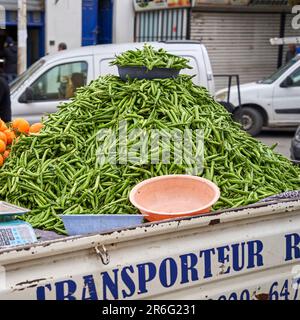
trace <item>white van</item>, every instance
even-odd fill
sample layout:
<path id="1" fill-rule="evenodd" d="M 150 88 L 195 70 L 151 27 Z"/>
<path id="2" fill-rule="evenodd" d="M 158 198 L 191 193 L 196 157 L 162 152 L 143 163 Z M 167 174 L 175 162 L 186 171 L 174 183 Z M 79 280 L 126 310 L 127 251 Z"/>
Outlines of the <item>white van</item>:
<path id="1" fill-rule="evenodd" d="M 112 74 L 118 75 L 117 67 L 109 64 L 115 55 L 128 50 L 142 47 L 144 43 L 131 43 L 129 44 L 119 44 L 92 46 L 77 49 L 63 51 L 53 55 L 46 56 L 38 61 L 12 83 L 11 88 L 12 116 L 14 118 L 21 117 L 26 119 L 31 123 L 40 121 L 42 116 L 46 114 L 55 112 L 59 103 L 66 101 L 73 96 L 74 92 L 73 88 L 77 88 L 87 84 L 101 75 Z M 214 84 L 211 65 L 206 49 L 203 45 L 197 42 L 189 41 L 171 41 L 169 42 L 162 42 L 150 43 L 156 48 L 163 48 L 169 52 L 178 55 L 183 56 L 189 59 L 192 69 L 188 69 L 182 70 L 182 73 L 195 75 L 193 80 L 195 84 L 206 87 L 213 96 L 214 92 Z"/>
<path id="2" fill-rule="evenodd" d="M 275 127 L 292 126 L 296 126 L 300 124 L 300 55 L 298 55 L 287 64 L 283 66 L 270 76 L 262 80 L 252 83 L 240 85 L 242 113 L 242 122 L 244 129 L 253 135 L 258 135 L 263 126 Z M 236 108 L 239 104 L 238 99 L 238 87 L 231 87 L 229 100 Z M 217 92 L 216 97 L 218 101 L 228 101 L 228 88 Z"/>

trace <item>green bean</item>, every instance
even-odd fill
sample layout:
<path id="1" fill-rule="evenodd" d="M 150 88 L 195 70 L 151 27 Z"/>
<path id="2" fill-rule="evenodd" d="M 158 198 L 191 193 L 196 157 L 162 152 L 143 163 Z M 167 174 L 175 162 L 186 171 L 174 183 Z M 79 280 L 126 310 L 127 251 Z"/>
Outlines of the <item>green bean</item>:
<path id="1" fill-rule="evenodd" d="M 150 70 L 151 70 L 155 67 L 162 68 L 171 68 L 178 69 L 191 68 L 188 63 L 188 60 L 182 57 L 172 55 L 168 53 L 163 49 L 155 50 L 151 45 L 145 44 L 142 50 L 135 50 L 135 55 L 128 51 L 123 53 L 120 55 L 116 56 L 115 60 L 111 61 L 111 65 L 126 66 L 143 66 Z M 153 90 L 153 94 L 155 95 L 156 91 Z"/>

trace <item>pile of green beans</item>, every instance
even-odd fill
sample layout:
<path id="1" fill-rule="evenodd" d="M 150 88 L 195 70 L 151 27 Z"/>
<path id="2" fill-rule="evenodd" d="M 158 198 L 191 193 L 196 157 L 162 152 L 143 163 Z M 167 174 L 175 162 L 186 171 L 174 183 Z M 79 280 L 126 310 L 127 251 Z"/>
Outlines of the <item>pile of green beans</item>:
<path id="1" fill-rule="evenodd" d="M 134 66 L 145 67 L 149 70 L 152 70 L 154 67 L 159 68 L 167 68 L 180 69 L 191 68 L 188 63 L 189 62 L 187 59 L 168 53 L 163 49 L 155 50 L 150 44 L 145 44 L 142 49 L 130 50 L 123 53 L 117 56 L 111 63 L 111 65 L 116 65 L 124 67 L 127 66 Z"/>
<path id="2" fill-rule="evenodd" d="M 44 121 L 45 125 L 40 134 L 22 137 L 13 147 L 10 156 L 0 171 L 0 195 L 1 199 L 33 210 L 25 218 L 34 227 L 63 233 L 64 229 L 59 214 L 133 214 L 138 212 L 129 202 L 128 195 L 133 186 L 144 179 L 165 174 L 185 174 L 187 165 L 184 161 L 182 165 L 171 163 L 119 164 L 115 165 L 108 163 L 100 164 L 97 160 L 97 150 L 101 144 L 97 136 L 100 129 L 107 128 L 118 129 L 119 120 L 127 120 L 129 133 L 135 128 L 168 130 L 170 128 L 182 131 L 187 128 L 204 130 L 204 170 L 202 175 L 216 183 L 220 187 L 221 197 L 213 209 L 232 208 L 253 203 L 263 198 L 286 191 L 300 189 L 300 170 L 287 159 L 247 134 L 232 119 L 230 114 L 210 96 L 206 89 L 193 84 L 191 77 L 182 75 L 174 79 L 146 80 L 129 80 L 125 82 L 118 77 L 109 75 L 100 78 L 89 85 L 78 90 L 76 96 L 69 102 L 61 105 L 56 113 L 52 114 Z"/>

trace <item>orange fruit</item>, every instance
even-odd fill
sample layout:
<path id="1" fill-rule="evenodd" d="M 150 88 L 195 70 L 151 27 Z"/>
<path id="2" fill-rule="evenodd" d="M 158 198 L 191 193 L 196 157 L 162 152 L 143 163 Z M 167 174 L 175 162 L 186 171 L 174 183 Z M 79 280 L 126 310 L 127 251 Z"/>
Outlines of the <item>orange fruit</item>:
<path id="1" fill-rule="evenodd" d="M 44 126 L 42 123 L 36 123 L 32 125 L 31 126 L 29 130 L 29 133 L 39 133 L 40 131 Z"/>
<path id="2" fill-rule="evenodd" d="M 5 143 L 6 145 L 7 143 L 7 137 L 5 133 L 0 131 L 0 140 L 4 141 Z"/>
<path id="3" fill-rule="evenodd" d="M 2 167 L 4 163 L 4 159 L 2 155 L 0 153 L 0 167 Z"/>
<path id="4" fill-rule="evenodd" d="M 6 149 L 6 143 L 2 140 L 0 140 L 0 153 L 3 153 Z"/>
<path id="5" fill-rule="evenodd" d="M 30 125 L 27 120 L 21 118 L 17 118 L 12 122 L 12 126 L 14 130 L 19 132 L 22 133 L 28 133 L 30 128 Z"/>
<path id="6" fill-rule="evenodd" d="M 16 137 L 15 133 L 13 133 L 15 132 L 9 129 L 5 130 L 4 132 L 7 138 L 7 143 L 8 145 L 12 144 L 13 141 Z"/>
<path id="7" fill-rule="evenodd" d="M 8 129 L 4 121 L 2 120 L 0 120 L 0 131 L 4 131 Z"/>
<path id="8" fill-rule="evenodd" d="M 10 153 L 10 150 L 8 149 L 4 152 L 3 157 L 5 161 L 8 157 Z"/>

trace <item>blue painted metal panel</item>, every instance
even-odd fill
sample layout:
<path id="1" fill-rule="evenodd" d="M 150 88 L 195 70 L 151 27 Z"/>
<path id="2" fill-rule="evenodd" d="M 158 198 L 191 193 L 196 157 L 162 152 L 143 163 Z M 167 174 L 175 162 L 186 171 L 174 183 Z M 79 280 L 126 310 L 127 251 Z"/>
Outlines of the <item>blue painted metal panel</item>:
<path id="1" fill-rule="evenodd" d="M 83 0 L 82 3 L 82 45 L 84 46 L 93 45 L 97 44 L 98 40 L 98 0 Z"/>
<path id="2" fill-rule="evenodd" d="M 108 43 L 112 43 L 112 31 L 113 11 L 113 1 L 111 0 L 100 0 L 99 17 L 98 22 L 99 28 L 98 43 L 104 43 L 102 44 Z"/>
<path id="3" fill-rule="evenodd" d="M 17 12 L 15 11 L 6 11 L 6 25 L 9 26 L 17 26 Z"/>
<path id="4" fill-rule="evenodd" d="M 30 53 L 32 49 L 30 45 L 30 42 L 28 40 L 27 49 L 27 65 L 29 66 L 33 63 L 34 63 L 36 59 L 44 56 L 45 54 L 45 17 L 44 12 L 34 13 L 32 12 L 28 14 L 28 30 L 33 29 L 38 30 L 38 37 L 36 40 L 38 43 L 38 56 L 35 56 L 34 61 L 31 60 L 31 55 Z"/>
<path id="5" fill-rule="evenodd" d="M 42 25 L 39 31 L 39 56 L 41 57 L 45 56 L 45 15 L 46 14 L 42 13 Z"/>
<path id="6" fill-rule="evenodd" d="M 29 11 L 27 17 L 27 24 L 30 28 L 30 26 L 35 26 L 40 27 L 44 26 L 44 13 L 42 12 L 35 12 Z M 6 11 L 6 25 L 9 26 L 17 26 L 17 11 Z"/>

